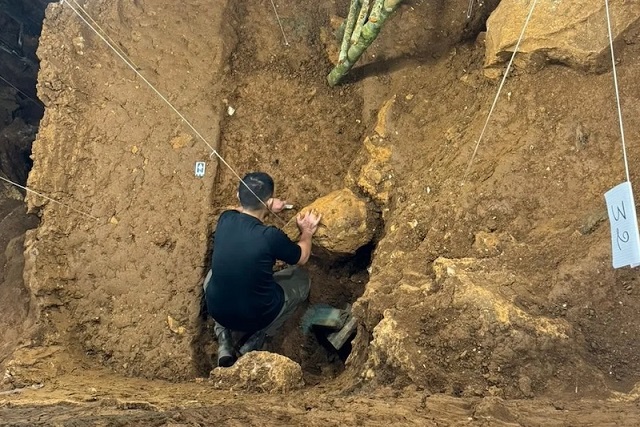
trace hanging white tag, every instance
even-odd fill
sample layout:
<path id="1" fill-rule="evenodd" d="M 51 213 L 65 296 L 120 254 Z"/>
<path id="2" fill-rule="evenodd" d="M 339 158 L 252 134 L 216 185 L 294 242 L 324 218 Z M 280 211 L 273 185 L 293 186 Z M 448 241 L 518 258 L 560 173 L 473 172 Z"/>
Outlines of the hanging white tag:
<path id="1" fill-rule="evenodd" d="M 634 200 L 631 184 L 628 181 L 618 185 L 605 193 L 605 197 L 611 229 L 612 253 L 613 267 L 616 268 L 627 266 L 635 267 L 640 265 L 640 236 Z"/>

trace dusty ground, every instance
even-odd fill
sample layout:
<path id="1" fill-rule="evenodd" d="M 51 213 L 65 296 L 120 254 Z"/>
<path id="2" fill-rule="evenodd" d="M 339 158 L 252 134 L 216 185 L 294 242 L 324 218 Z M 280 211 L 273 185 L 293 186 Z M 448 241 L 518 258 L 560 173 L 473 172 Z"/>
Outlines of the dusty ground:
<path id="1" fill-rule="evenodd" d="M 25 278 L 39 322 L 39 332 L 22 337 L 20 349 L 1 364 L 11 373 L 0 397 L 0 424 L 131 425 L 281 424 L 286 425 L 637 425 L 639 379 L 637 273 L 610 268 L 608 228 L 604 222 L 603 192 L 623 180 L 610 73 L 587 75 L 553 64 L 534 74 L 517 72 L 510 79 L 467 179 L 464 173 L 497 85 L 482 75 L 483 45 L 474 39 L 489 11 L 482 8 L 470 24 L 464 18 L 467 0 L 440 4 L 415 0 L 405 4 L 344 87 L 326 88 L 329 15 L 345 11 L 345 1 L 310 4 L 286 0 L 276 3 L 291 47 L 284 47 L 270 2 L 220 2 L 214 10 L 206 1 L 191 0 L 188 5 L 160 1 L 93 2 L 88 9 L 139 68 L 196 126 L 240 174 L 260 168 L 276 177 L 277 192 L 299 207 L 346 184 L 371 197 L 384 218 L 384 232 L 355 259 L 339 262 L 316 259 L 309 265 L 314 285 L 309 302 L 353 303 L 362 323 L 347 365 L 312 339 L 303 337 L 294 324 L 271 348 L 301 363 L 308 387 L 284 397 L 215 391 L 193 379 L 207 375 L 215 349 L 209 321 L 200 314 L 200 280 L 207 266 L 208 235 L 222 209 L 234 202 L 236 177 L 209 157 L 209 151 L 65 7 L 51 7 L 39 52 L 42 63 L 38 94 L 48 107 L 35 149 L 30 184 L 98 218 L 98 222 L 30 197 L 30 207 L 43 217 L 38 230 L 27 234 Z M 633 76 L 640 60 L 635 28 L 627 34 L 619 72 L 628 135 L 638 134 L 640 89 Z M 370 164 L 383 175 L 373 190 L 360 181 Z M 374 131 L 380 108 L 392 99 L 382 137 Z M 391 157 L 376 159 L 362 142 L 366 138 Z M 194 161 L 207 160 L 207 178 L 193 177 Z M 635 166 L 640 147 L 629 137 L 630 164 Z M 186 330 L 168 327 L 168 315 Z M 639 172 L 632 166 L 632 182 Z"/>
<path id="2" fill-rule="evenodd" d="M 4 398 L 0 408 L 0 426 L 47 425 L 76 426 L 104 425 L 113 426 L 169 426 L 248 425 L 323 426 L 327 425 L 368 426 L 405 425 L 434 426 L 608 426 L 633 426 L 638 424 L 637 402 L 622 400 L 609 401 L 536 399 L 532 400 L 504 400 L 500 398 L 457 398 L 447 395 L 416 391 L 414 387 L 397 390 L 383 388 L 366 392 L 339 392 L 339 385 L 330 381 L 321 386 L 306 389 L 286 396 L 244 393 L 231 393 L 211 390 L 210 385 L 184 382 L 178 384 L 161 381 L 149 381 L 133 378 L 122 381 L 114 378 L 112 373 L 85 371 L 83 376 L 70 375 L 49 384 L 47 393 L 42 390 L 26 390 Z"/>

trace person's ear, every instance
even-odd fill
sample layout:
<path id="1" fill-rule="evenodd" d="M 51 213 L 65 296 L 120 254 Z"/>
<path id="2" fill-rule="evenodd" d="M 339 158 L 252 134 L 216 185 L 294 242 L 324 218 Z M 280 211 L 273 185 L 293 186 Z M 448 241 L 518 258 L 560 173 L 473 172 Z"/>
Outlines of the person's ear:
<path id="1" fill-rule="evenodd" d="M 239 191 L 236 192 L 236 196 L 238 200 L 239 201 L 240 201 L 239 192 Z"/>

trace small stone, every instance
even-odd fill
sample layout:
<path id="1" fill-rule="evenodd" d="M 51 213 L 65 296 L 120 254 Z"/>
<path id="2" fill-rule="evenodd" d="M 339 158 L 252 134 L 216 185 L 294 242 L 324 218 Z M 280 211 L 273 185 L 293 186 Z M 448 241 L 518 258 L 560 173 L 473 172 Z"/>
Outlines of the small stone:
<path id="1" fill-rule="evenodd" d="M 524 375 L 519 378 L 518 383 L 519 390 L 521 391 L 525 398 L 526 397 L 531 397 L 533 396 L 532 389 L 532 383 L 531 379 L 527 376 L 524 376 Z"/>
<path id="2" fill-rule="evenodd" d="M 131 148 L 131 152 L 134 154 L 137 154 L 139 150 L 139 148 L 135 145 Z"/>
<path id="3" fill-rule="evenodd" d="M 191 135 L 185 133 L 181 133 L 181 134 L 173 138 L 170 142 L 173 148 L 173 149 L 178 150 L 183 148 L 187 146 L 193 145 L 193 139 Z"/>
<path id="4" fill-rule="evenodd" d="M 367 161 L 362 166 L 357 177 L 355 177 L 355 182 L 367 195 L 371 196 L 373 200 L 382 205 L 387 204 L 389 200 L 389 192 L 393 186 L 393 178 L 394 174 L 390 164 L 392 152 L 389 147 L 374 144 L 371 138 L 365 138 L 364 144 Z"/>
<path id="5" fill-rule="evenodd" d="M 114 216 L 112 216 L 109 221 L 111 224 L 116 225 L 119 223 L 118 219 Z"/>
<path id="6" fill-rule="evenodd" d="M 167 317 L 167 322 L 170 330 L 175 333 L 179 335 L 183 335 L 186 331 L 186 329 L 182 326 L 174 319 L 170 316 Z"/>

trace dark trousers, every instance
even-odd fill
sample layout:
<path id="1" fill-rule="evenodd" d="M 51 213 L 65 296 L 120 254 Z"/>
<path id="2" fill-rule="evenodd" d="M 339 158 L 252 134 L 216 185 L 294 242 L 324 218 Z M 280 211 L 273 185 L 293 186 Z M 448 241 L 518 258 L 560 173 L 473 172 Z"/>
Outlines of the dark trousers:
<path id="1" fill-rule="evenodd" d="M 310 279 L 307 272 L 297 266 L 291 266 L 275 273 L 273 276 L 277 284 L 283 289 L 285 301 L 283 306 L 277 317 L 267 327 L 262 330 L 267 336 L 274 336 L 281 329 L 283 325 L 293 314 L 298 306 L 302 304 L 308 297 L 310 288 Z M 216 322 L 214 331 L 217 337 L 225 328 Z M 204 282 L 205 290 L 212 272 L 210 270 Z"/>

